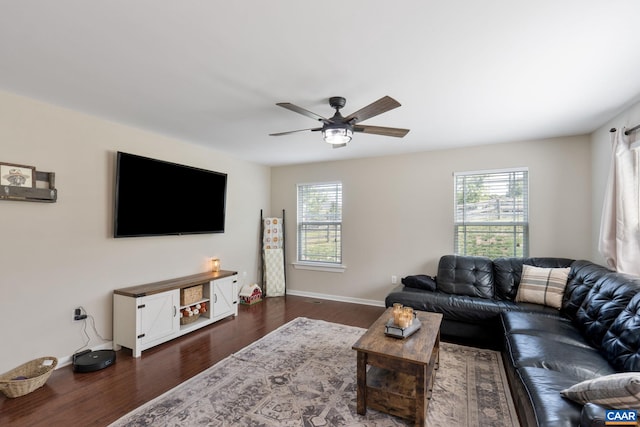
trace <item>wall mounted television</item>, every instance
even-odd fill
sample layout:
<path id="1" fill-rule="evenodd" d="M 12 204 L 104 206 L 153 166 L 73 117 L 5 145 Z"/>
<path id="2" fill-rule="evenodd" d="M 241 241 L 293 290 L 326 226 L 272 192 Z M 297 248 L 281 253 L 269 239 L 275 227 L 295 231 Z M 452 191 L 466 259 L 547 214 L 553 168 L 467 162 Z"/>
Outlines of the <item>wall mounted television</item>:
<path id="1" fill-rule="evenodd" d="M 115 188 L 114 238 L 126 237 L 218 233 L 223 233 L 225 228 L 225 213 L 227 174 L 149 158 L 117 151 L 117 159 Z"/>

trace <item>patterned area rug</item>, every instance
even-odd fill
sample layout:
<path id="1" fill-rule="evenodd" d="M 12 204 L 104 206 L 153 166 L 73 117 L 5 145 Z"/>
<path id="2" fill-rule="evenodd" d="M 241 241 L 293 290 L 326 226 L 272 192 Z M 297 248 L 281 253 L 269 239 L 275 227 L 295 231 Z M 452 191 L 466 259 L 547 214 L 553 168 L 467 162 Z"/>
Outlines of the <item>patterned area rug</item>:
<path id="1" fill-rule="evenodd" d="M 409 421 L 368 409 L 366 416 L 356 414 L 356 353 L 351 347 L 365 331 L 364 329 L 304 318 L 297 318 L 191 379 L 119 419 L 112 426 L 297 426 L 313 427 L 322 426 L 398 426 L 412 425 Z M 483 426 L 503 427 L 519 426 L 509 392 L 499 352 L 441 342 L 440 367 L 436 375 L 433 394 L 428 410 L 427 424 L 431 426 Z"/>

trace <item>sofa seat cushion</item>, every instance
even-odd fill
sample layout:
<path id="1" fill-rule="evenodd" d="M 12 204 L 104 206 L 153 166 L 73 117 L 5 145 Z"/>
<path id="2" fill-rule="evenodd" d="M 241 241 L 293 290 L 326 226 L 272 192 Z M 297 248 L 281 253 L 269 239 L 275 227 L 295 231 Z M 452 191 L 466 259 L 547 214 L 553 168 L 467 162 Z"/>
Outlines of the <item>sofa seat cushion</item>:
<path id="1" fill-rule="evenodd" d="M 411 307 L 417 310 L 442 313 L 445 320 L 455 320 L 470 323 L 489 321 L 497 321 L 501 312 L 508 311 L 536 312 L 545 313 L 558 313 L 555 309 L 536 304 L 518 303 L 481 298 L 462 295 L 455 295 L 442 292 L 432 292 L 405 287 L 402 291 L 395 291 L 386 296 L 385 303 L 388 308 L 396 302 Z"/>
<path id="2" fill-rule="evenodd" d="M 582 405 L 560 396 L 560 391 L 575 384 L 575 379 L 569 374 L 536 367 L 525 367 L 517 370 L 516 374 L 519 378 L 535 415 L 538 427 L 575 427 L 579 425 Z"/>
<path id="3" fill-rule="evenodd" d="M 511 363 L 515 368 L 532 367 L 542 368 L 564 374 L 578 382 L 604 375 L 615 373 L 615 371 L 596 349 L 568 343 L 549 335 L 522 334 L 517 333 L 505 337 L 505 343 L 507 355 Z"/>
<path id="4" fill-rule="evenodd" d="M 502 327 L 506 335 L 518 334 L 533 335 L 547 339 L 583 347 L 590 347 L 586 342 L 581 334 L 573 325 L 569 319 L 561 317 L 557 314 L 552 315 L 540 313 L 505 312 L 501 316 Z"/>
<path id="5" fill-rule="evenodd" d="M 442 313 L 444 318 L 472 322 L 481 321 L 491 319 L 496 319 L 505 308 L 504 302 L 490 300 L 482 298 L 477 298 L 461 295 L 454 295 L 442 292 L 432 292 L 419 290 L 407 287 L 401 292 L 395 292 L 387 296 L 386 304 L 400 303 L 404 305 L 413 307 L 414 309 L 432 312 Z"/>
<path id="6" fill-rule="evenodd" d="M 552 307 L 550 307 L 533 303 L 520 302 L 516 303 L 515 302 L 507 301 L 505 305 L 508 309 L 503 312 L 519 312 L 524 313 L 541 314 L 556 317 L 558 316 L 558 310 Z"/>

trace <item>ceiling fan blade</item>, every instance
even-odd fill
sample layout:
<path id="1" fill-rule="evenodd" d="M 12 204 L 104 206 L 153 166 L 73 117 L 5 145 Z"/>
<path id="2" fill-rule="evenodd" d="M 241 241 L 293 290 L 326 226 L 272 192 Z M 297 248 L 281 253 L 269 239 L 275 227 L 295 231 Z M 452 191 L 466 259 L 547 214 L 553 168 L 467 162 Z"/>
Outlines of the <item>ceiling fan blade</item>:
<path id="1" fill-rule="evenodd" d="M 337 148 L 341 148 L 346 146 L 347 144 L 345 143 L 343 144 L 332 144 L 332 148 L 336 149 Z"/>
<path id="2" fill-rule="evenodd" d="M 321 121 L 325 123 L 330 123 L 330 120 L 317 114 L 307 110 L 303 108 L 293 104 L 284 102 L 285 103 L 277 103 L 276 105 L 311 118 L 315 120 Z"/>
<path id="3" fill-rule="evenodd" d="M 323 129 L 321 128 L 306 128 L 308 129 L 304 129 L 289 131 L 276 133 L 272 133 L 268 135 L 270 136 L 279 136 L 291 134 L 299 132 L 308 131 L 319 131 Z"/>
<path id="4" fill-rule="evenodd" d="M 373 134 L 402 138 L 410 131 L 409 129 L 397 128 L 386 127 L 363 125 L 358 125 L 354 127 L 354 132 L 359 132 Z"/>
<path id="5" fill-rule="evenodd" d="M 389 96 L 385 96 L 376 101 L 345 117 L 345 122 L 355 120 L 354 123 L 357 123 L 378 115 L 391 110 L 402 105 L 397 101 Z"/>

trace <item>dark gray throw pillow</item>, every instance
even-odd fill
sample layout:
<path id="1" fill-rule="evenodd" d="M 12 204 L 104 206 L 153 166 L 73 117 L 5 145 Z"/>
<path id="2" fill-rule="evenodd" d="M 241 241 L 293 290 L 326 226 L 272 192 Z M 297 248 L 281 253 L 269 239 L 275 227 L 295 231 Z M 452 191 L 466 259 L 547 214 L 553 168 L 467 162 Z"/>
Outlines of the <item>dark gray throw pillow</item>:
<path id="1" fill-rule="evenodd" d="M 436 287 L 436 282 L 434 278 L 430 276 L 426 275 L 411 275 L 401 279 L 402 284 L 408 287 L 430 291 L 435 291 Z"/>

